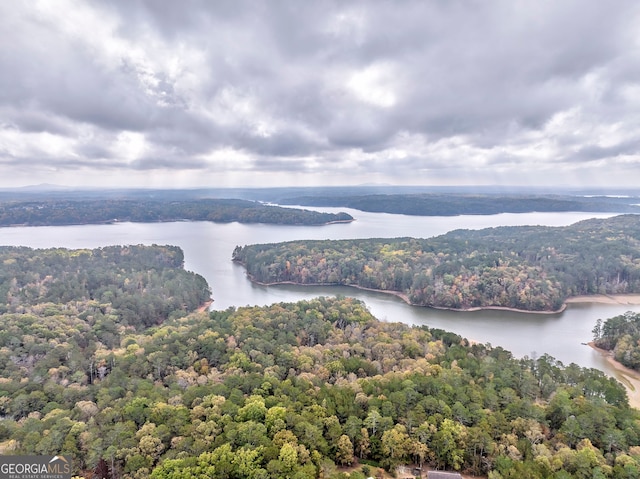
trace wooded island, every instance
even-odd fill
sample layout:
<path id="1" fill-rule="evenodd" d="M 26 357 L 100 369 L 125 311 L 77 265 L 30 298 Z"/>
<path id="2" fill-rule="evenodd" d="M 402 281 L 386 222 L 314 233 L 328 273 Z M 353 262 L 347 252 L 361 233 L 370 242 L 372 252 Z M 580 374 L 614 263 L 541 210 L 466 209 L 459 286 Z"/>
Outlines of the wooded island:
<path id="1" fill-rule="evenodd" d="M 524 226 L 491 228 L 480 230 L 457 230 L 435 238 L 423 239 L 414 238 L 300 241 L 237 247 L 233 253 L 233 260 L 243 264 L 252 280 L 267 284 L 283 283 L 348 285 L 402 294 L 413 305 L 459 309 L 503 307 L 529 311 L 559 311 L 567 297 L 579 295 L 640 293 L 640 215 L 623 215 L 607 219 L 591 219 L 565 227 Z"/>

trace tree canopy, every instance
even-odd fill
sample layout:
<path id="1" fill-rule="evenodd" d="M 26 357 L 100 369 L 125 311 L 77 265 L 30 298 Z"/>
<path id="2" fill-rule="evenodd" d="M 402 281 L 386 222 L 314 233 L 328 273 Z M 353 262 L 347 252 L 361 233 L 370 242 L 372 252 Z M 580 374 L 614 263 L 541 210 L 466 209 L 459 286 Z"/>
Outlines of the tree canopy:
<path id="1" fill-rule="evenodd" d="M 631 203 L 627 198 L 616 198 L 605 196 L 586 196 L 555 194 L 514 194 L 448 193 L 398 193 L 376 194 L 362 192 L 358 194 L 348 194 L 338 191 L 330 196 L 318 192 L 312 195 L 290 197 L 281 199 L 281 204 L 316 206 L 347 207 L 363 211 L 423 216 L 482 215 L 506 213 L 551 212 L 565 212 L 574 211 L 597 212 L 640 213 L 640 207 Z"/>
<path id="2" fill-rule="evenodd" d="M 0 361 L 3 378 L 19 382 L 25 375 L 43 378 L 55 370 L 60 380 L 85 384 L 104 374 L 104 365 L 92 358 L 97 350 L 119 348 L 123 337 L 134 331 L 141 331 L 175 317 L 184 316 L 210 299 L 211 291 L 203 277 L 183 269 L 183 253 L 179 248 L 171 246 L 125 246 L 82 250 L 53 249 L 35 250 L 30 248 L 0 247 L 0 339 Z"/>
<path id="3" fill-rule="evenodd" d="M 338 466 L 358 464 L 349 477 L 359 479 L 379 466 L 391 471 L 399 464 L 411 463 L 501 478 L 622 478 L 640 475 L 640 414 L 629 406 L 624 387 L 598 370 L 563 365 L 549 356 L 517 359 L 501 348 L 471 343 L 451 332 L 376 320 L 363 303 L 352 298 L 323 298 L 261 307 L 230 308 L 226 311 L 192 312 L 210 293 L 202 277 L 183 271 L 181 250 L 173 247 L 122 246 L 87 250 L 0 248 L 2 278 L 0 352 L 0 449 L 7 454 L 65 454 L 73 458 L 74 472 L 85 476 L 128 479 L 145 478 L 345 478 Z M 122 297 L 133 302 L 116 303 Z"/>
<path id="4" fill-rule="evenodd" d="M 627 313 L 606 319 L 605 321 L 599 320 L 593 330 L 594 336 L 594 342 L 597 347 L 613 352 L 614 359 L 625 366 L 640 372 L 640 313 L 627 312 Z"/>
<path id="5" fill-rule="evenodd" d="M 458 230 L 430 239 L 411 238 L 302 241 L 236 247 L 232 258 L 244 265 L 250 278 L 263 283 L 333 284 L 348 285 L 401 293 L 414 305 L 463 309 L 482 307 L 505 307 L 534 311 L 554 311 L 560 309 L 567 297 L 576 295 L 611 294 L 640 292 L 640 215 L 624 215 L 602 220 L 587 220 L 565 227 L 524 226 L 491 228 L 480 230 Z"/>
<path id="6" fill-rule="evenodd" d="M 237 199 L 177 199 L 173 200 L 151 199 L 122 199 L 106 198 L 104 199 L 66 199 L 19 201 L 8 201 L 0 203 L 0 226 L 27 225 L 32 226 L 111 223 L 116 221 L 145 222 L 160 222 L 189 220 L 198 221 L 258 223 L 297 225 L 321 225 L 336 222 L 348 222 L 354 219 L 346 213 L 323 213 L 314 211 L 268 205 L 257 202 Z"/>

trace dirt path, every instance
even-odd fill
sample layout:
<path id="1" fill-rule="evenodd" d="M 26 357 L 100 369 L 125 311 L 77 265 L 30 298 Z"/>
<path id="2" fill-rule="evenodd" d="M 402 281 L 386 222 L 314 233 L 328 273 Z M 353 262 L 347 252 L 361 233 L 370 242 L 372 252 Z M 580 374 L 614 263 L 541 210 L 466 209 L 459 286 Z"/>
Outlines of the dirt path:
<path id="1" fill-rule="evenodd" d="M 210 300 L 206 302 L 195 311 L 199 312 L 203 312 L 208 311 L 213 301 L 211 298 Z"/>

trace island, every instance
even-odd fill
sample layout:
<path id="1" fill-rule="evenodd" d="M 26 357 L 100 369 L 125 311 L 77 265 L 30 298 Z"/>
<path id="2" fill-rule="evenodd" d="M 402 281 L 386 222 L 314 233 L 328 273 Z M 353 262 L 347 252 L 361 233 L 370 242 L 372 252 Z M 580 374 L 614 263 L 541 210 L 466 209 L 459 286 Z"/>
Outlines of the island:
<path id="1" fill-rule="evenodd" d="M 569 297 L 584 295 L 640 293 L 640 215 L 621 215 L 612 218 L 586 220 L 565 227 L 524 226 L 491 228 L 480 230 L 457 230 L 434 238 L 424 239 L 412 238 L 300 241 L 271 244 L 237 246 L 231 258 L 244 266 L 250 279 L 265 284 L 292 283 L 303 285 L 343 285 L 382 291 L 398 295 L 414 305 L 461 310 L 472 310 L 480 308 L 506 308 L 534 312 L 559 312 Z"/>

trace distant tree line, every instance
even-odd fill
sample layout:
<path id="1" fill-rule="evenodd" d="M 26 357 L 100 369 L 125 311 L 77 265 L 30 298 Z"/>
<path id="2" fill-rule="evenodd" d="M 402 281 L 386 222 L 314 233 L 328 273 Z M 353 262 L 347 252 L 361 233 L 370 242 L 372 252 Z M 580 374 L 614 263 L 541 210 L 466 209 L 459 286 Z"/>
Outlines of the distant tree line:
<path id="1" fill-rule="evenodd" d="M 627 199 L 598 196 L 593 197 L 561 195 L 522 195 L 430 193 L 418 193 L 414 194 L 376 194 L 315 196 L 301 196 L 279 200 L 282 204 L 336 207 L 346 207 L 369 212 L 376 212 L 411 215 L 428 216 L 483 215 L 503 213 L 554 212 L 584 211 L 589 212 L 640 213 L 640 206 L 632 205 Z"/>
<path id="2" fill-rule="evenodd" d="M 261 283 L 340 284 L 403 293 L 412 304 L 460 309 L 495 306 L 534 311 L 554 311 L 559 309 L 567 297 L 578 295 L 613 294 L 640 292 L 640 215 L 623 215 L 603 220 L 588 220 L 566 227 L 523 226 L 491 228 L 478 231 L 457 230 L 435 238 L 425 239 L 414 238 L 304 241 L 236 247 L 232 259 L 245 265 L 249 277 Z"/>
<path id="3" fill-rule="evenodd" d="M 61 200 L 12 202 L 0 202 L 0 226 L 27 225 L 32 226 L 111 223 L 116 222 L 161 222 L 186 220 L 199 221 L 283 224 L 290 225 L 320 225 L 336 222 L 352 221 L 353 217 L 345 213 L 326 213 L 267 205 L 251 201 L 235 199 L 211 199 L 166 201 L 145 199 L 101 199 L 73 200 L 59 199 Z"/>

